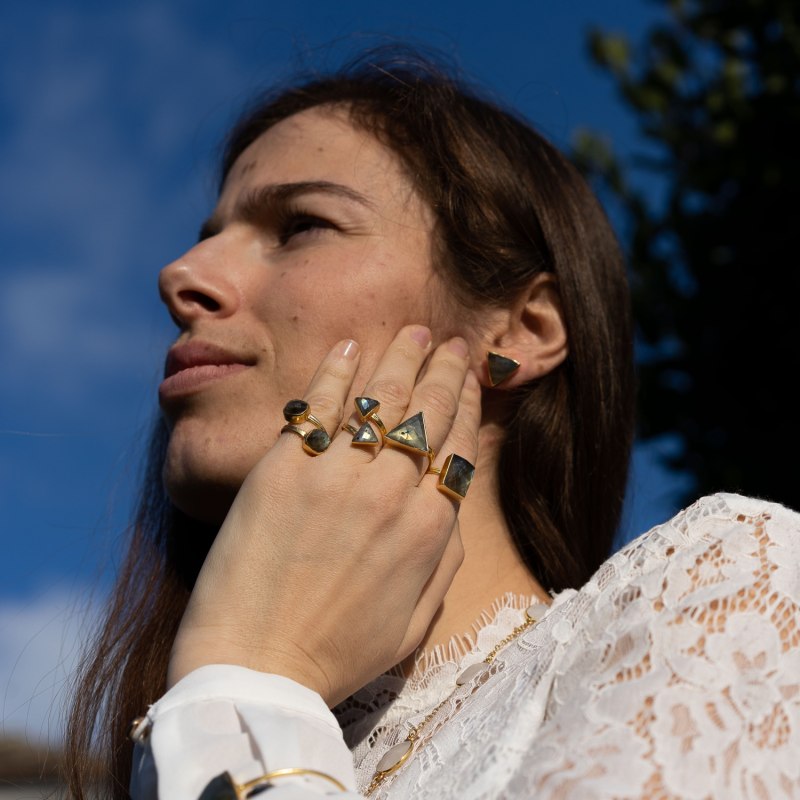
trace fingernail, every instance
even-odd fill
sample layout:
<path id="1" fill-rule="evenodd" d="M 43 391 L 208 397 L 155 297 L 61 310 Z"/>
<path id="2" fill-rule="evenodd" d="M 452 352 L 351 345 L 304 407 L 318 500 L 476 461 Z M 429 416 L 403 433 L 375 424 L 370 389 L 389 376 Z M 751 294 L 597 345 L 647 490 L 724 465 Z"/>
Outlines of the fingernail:
<path id="1" fill-rule="evenodd" d="M 432 339 L 431 331 L 427 327 L 421 326 L 415 326 L 410 330 L 409 335 L 412 340 L 424 349 L 430 346 Z"/>
<path id="2" fill-rule="evenodd" d="M 336 354 L 344 358 L 352 360 L 358 355 L 359 349 L 358 343 L 350 339 L 339 342 L 335 349 Z"/>
<path id="3" fill-rule="evenodd" d="M 451 352 L 463 358 L 467 357 L 469 351 L 467 343 L 462 337 L 455 337 L 448 342 L 448 347 Z"/>

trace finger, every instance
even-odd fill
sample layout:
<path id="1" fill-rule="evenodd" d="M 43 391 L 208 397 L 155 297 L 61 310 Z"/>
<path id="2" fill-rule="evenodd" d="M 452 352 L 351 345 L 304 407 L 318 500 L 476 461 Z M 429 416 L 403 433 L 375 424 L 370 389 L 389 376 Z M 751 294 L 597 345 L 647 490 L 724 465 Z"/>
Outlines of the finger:
<path id="1" fill-rule="evenodd" d="M 454 497 L 452 490 L 459 494 L 464 490 L 463 484 L 455 473 L 441 474 L 449 455 L 457 455 L 473 466 L 477 463 L 478 453 L 478 436 L 481 418 L 481 390 L 479 381 L 471 370 L 466 376 L 459 401 L 458 411 L 434 461 L 434 467 L 440 478 L 428 475 L 424 477 L 421 486 L 428 481 L 444 481 L 451 491 L 444 491 L 457 503 L 461 502 L 458 497 Z M 450 469 L 454 468 L 469 472 L 464 465 L 452 464 Z M 471 474 L 466 483 L 467 489 L 471 480 Z"/>
<path id="2" fill-rule="evenodd" d="M 413 390 L 405 416 L 409 421 L 407 428 L 401 431 L 402 441 L 398 442 L 390 434 L 380 455 L 381 460 L 388 465 L 393 459 L 398 468 L 416 476 L 418 481 L 429 467 L 432 460 L 426 454 L 426 450 L 435 454 L 446 439 L 457 415 L 464 382 L 468 371 L 468 344 L 460 337 L 456 337 L 439 346 L 432 355 L 424 375 Z M 409 443 L 407 448 L 399 447 L 405 442 Z"/>
<path id="3" fill-rule="evenodd" d="M 380 404 L 377 415 L 386 430 L 390 430 L 403 419 L 418 375 L 430 351 L 431 345 L 431 332 L 426 326 L 412 325 L 401 329 L 384 354 L 360 396 L 377 400 Z M 380 448 L 376 447 L 351 447 L 366 461 L 372 460 Z M 353 409 L 348 424 L 357 429 L 364 423 L 361 418 Z M 369 423 L 379 441 L 383 437 L 378 424 L 373 421 Z M 349 445 L 353 439 L 345 433 L 340 439 Z"/>
<path id="4" fill-rule="evenodd" d="M 320 442 L 326 448 L 324 432 L 331 440 L 339 427 L 344 411 L 345 404 L 359 363 L 360 351 L 358 344 L 352 340 L 348 339 L 338 342 L 324 358 L 313 377 L 301 401 L 291 401 L 284 409 L 285 421 L 293 428 L 295 433 L 301 431 L 305 434 L 304 445 L 310 442 L 307 435 L 319 428 Z M 292 418 L 291 411 L 300 412 Z"/>
<path id="5" fill-rule="evenodd" d="M 400 660 L 412 653 L 421 643 L 453 580 L 464 559 L 464 549 L 459 527 L 456 521 L 441 557 L 423 588 L 415 608 L 411 616 L 405 637 L 401 646 Z"/>

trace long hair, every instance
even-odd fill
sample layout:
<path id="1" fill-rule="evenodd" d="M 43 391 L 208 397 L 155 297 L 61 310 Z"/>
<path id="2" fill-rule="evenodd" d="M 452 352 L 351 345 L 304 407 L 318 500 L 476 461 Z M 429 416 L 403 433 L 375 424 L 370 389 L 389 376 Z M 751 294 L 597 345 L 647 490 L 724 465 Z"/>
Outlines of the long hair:
<path id="1" fill-rule="evenodd" d="M 556 276 L 569 344 L 569 355 L 552 373 L 508 393 L 506 431 L 498 466 L 502 507 L 516 546 L 530 571 L 544 587 L 556 590 L 580 586 L 608 555 L 623 505 L 634 420 L 632 342 L 627 282 L 616 239 L 595 197 L 567 159 L 517 115 L 481 98 L 454 75 L 407 50 L 369 51 L 334 74 L 313 78 L 258 98 L 228 136 L 221 165 L 221 184 L 240 154 L 272 125 L 303 110 L 323 106 L 345 110 L 356 127 L 368 131 L 393 150 L 435 215 L 434 265 L 478 325 L 481 307 L 505 305 L 517 298 L 540 272 Z M 125 736 L 130 720 L 163 694 L 170 648 L 195 578 L 213 536 L 169 505 L 159 476 L 167 434 L 162 424 L 154 432 L 141 507 L 105 622 L 86 662 L 68 727 L 70 788 L 75 798 L 84 798 L 82 775 L 95 734 L 107 759 L 110 797 L 126 798 L 132 747 Z"/>

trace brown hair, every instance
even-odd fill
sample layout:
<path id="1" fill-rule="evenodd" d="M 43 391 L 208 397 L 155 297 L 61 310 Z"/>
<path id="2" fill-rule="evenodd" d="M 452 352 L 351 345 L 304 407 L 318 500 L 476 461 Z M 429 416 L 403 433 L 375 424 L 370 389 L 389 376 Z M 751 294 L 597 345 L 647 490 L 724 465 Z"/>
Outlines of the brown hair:
<path id="1" fill-rule="evenodd" d="M 411 52 L 368 52 L 339 71 L 260 97 L 231 132 L 222 159 L 221 182 L 245 148 L 278 121 L 311 107 L 335 106 L 348 110 L 353 124 L 374 134 L 395 152 L 436 215 L 437 267 L 458 290 L 460 303 L 476 311 L 487 304 L 505 305 L 517 298 L 540 272 L 557 276 L 570 353 L 560 368 L 514 391 L 499 463 L 501 500 L 509 529 L 528 568 L 546 588 L 579 587 L 607 557 L 622 509 L 634 423 L 631 325 L 626 277 L 616 241 L 596 198 L 566 158 L 515 114 L 476 96 L 462 81 Z M 85 666 L 68 727 L 71 764 L 70 787 L 74 797 L 83 798 L 81 776 L 95 729 L 101 734 L 113 797 L 126 797 L 132 749 L 125 736 L 128 724 L 163 692 L 170 648 L 196 574 L 213 536 L 170 505 L 159 479 L 167 433 L 160 423 L 153 437 L 143 500 L 106 620 Z"/>

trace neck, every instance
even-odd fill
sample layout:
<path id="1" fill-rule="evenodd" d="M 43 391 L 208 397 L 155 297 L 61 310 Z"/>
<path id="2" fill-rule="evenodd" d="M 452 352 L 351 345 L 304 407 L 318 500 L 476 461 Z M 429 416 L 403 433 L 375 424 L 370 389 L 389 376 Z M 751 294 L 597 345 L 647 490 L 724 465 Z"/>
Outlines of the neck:
<path id="1" fill-rule="evenodd" d="M 464 548 L 464 560 L 451 585 L 418 650 L 404 661 L 403 670 L 408 675 L 420 650 L 429 650 L 438 645 L 445 645 L 455 636 L 460 636 L 472 631 L 472 625 L 495 600 L 508 592 L 519 595 L 529 595 L 547 603 L 550 599 L 547 593 L 525 566 L 513 542 L 500 505 L 497 481 L 497 458 L 499 451 L 500 431 L 493 425 L 486 425 L 481 428 L 479 454 L 475 477 L 468 493 L 459 510 L 459 525 Z"/>

